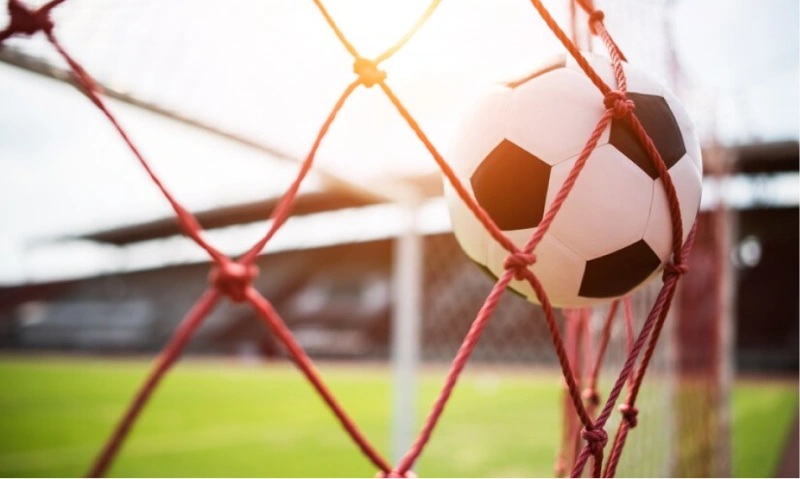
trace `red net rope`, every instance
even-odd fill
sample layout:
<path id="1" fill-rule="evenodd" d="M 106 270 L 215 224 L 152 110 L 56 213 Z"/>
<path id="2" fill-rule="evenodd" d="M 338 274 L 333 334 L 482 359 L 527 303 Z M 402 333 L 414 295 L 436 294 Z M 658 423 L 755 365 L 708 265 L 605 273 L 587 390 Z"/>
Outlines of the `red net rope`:
<path id="1" fill-rule="evenodd" d="M 636 116 L 634 103 L 626 97 L 626 80 L 622 65 L 625 58 L 603 24 L 603 12 L 594 8 L 592 0 L 575 0 L 589 17 L 590 32 L 602 40 L 607 49 L 614 68 L 616 88 L 607 85 L 589 65 L 567 34 L 562 30 L 539 0 L 530 1 L 534 8 L 587 76 L 603 95 L 605 109 L 570 173 L 536 231 L 523 247 L 519 248 L 505 236 L 467 191 L 448 164 L 386 82 L 386 73 L 378 68 L 381 63 L 399 51 L 435 11 L 441 0 L 434 0 L 409 31 L 394 45 L 373 60 L 360 56 L 319 0 L 313 1 L 339 40 L 353 57 L 356 79 L 346 87 L 323 124 L 295 179 L 283 195 L 273 213 L 271 226 L 264 236 L 239 258 L 229 258 L 204 240 L 201 226 L 195 217 L 179 203 L 159 179 L 100 96 L 100 90 L 90 76 L 62 46 L 54 33 L 50 12 L 65 0 L 53 0 L 37 9 L 30 9 L 17 0 L 8 0 L 10 22 L 0 34 L 0 45 L 11 36 L 43 33 L 66 62 L 84 92 L 109 120 L 175 211 L 176 218 L 184 233 L 208 253 L 214 265 L 209 276 L 210 286 L 184 318 L 163 351 L 88 473 L 92 477 L 106 473 L 131 427 L 161 380 L 180 355 L 194 332 L 224 295 L 233 302 L 248 302 L 285 347 L 294 362 L 338 419 L 346 432 L 383 477 L 407 477 L 412 475 L 411 468 L 424 450 L 452 393 L 457 381 L 503 293 L 512 279 L 528 281 L 539 299 L 564 378 L 567 398 L 580 422 L 580 436 L 585 442 L 572 465 L 571 476 L 580 476 L 591 457 L 593 477 L 613 476 L 630 430 L 636 426 L 636 399 L 674 295 L 679 277 L 688 270 L 685 263 L 694 235 L 693 229 L 684 245 L 680 210 L 675 190 L 664 162 Z M 316 152 L 338 112 L 352 93 L 361 85 L 368 88 L 378 85 L 427 149 L 457 193 L 494 239 L 508 251 L 505 268 L 479 312 L 456 355 L 441 391 L 415 441 L 400 462 L 393 467 L 379 454 L 336 400 L 309 358 L 268 300 L 251 286 L 258 273 L 254 260 L 289 216 L 291 206 L 302 182 L 313 164 Z M 601 409 L 596 386 L 597 374 L 608 340 L 608 330 L 618 307 L 615 302 L 608 314 L 595 360 L 588 365 L 586 388 L 583 394 L 575 374 L 576 358 L 571 361 L 557 324 L 555 312 L 539 280 L 529 267 L 536 262 L 535 250 L 555 218 L 608 124 L 613 118 L 627 120 L 646 149 L 665 186 L 673 228 L 673 258 L 664 271 L 662 288 L 638 335 L 634 339 L 629 300 L 624 303 L 629 354 Z M 604 469 L 603 460 L 608 437 L 604 427 L 627 381 L 630 387 L 620 410 L 623 416 Z M 572 319 L 579 329 L 588 326 L 588 314 L 579 310 Z"/>

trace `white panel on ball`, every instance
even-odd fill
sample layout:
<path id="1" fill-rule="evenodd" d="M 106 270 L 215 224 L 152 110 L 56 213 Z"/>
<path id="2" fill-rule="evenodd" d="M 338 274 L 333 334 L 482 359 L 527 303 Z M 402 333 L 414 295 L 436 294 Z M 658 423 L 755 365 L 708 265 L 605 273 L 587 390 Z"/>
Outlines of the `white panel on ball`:
<path id="1" fill-rule="evenodd" d="M 582 56 L 586 59 L 587 62 L 602 80 L 613 89 L 616 89 L 616 81 L 612 66 L 609 59 L 601 55 L 589 52 L 581 52 Z M 587 79 L 597 95 L 597 98 L 601 105 L 603 101 L 603 95 L 597 88 L 588 78 L 583 70 L 577 63 L 572 55 L 567 55 L 566 60 L 566 67 Z"/>
<path id="2" fill-rule="evenodd" d="M 513 89 L 512 98 L 508 110 L 506 129 L 506 138 L 550 165 L 554 165 L 580 153 L 604 111 L 602 97 L 592 83 L 584 76 L 568 69 L 559 68 L 532 79 Z M 610 130 L 608 127 L 600 139 L 600 144 L 607 144 Z"/>
<path id="3" fill-rule="evenodd" d="M 509 88 L 499 85 L 494 85 L 483 94 L 467 112 L 459 127 L 458 140 L 451 147 L 447 159 L 457 175 L 467 182 L 478 165 L 504 138 L 507 113 L 507 109 L 512 92 Z M 461 132 L 469 132 L 465 134 Z"/>
<path id="4" fill-rule="evenodd" d="M 654 182 L 636 165 L 610 144 L 596 149 L 589 158 L 569 195 L 563 204 L 550 229 L 553 235 L 586 260 L 590 260 L 613 252 L 642 239 L 650 211 Z M 546 203 L 550 205 L 569 174 L 576 161 L 576 157 L 555 166 L 551 171 L 550 183 Z"/>
<path id="5" fill-rule="evenodd" d="M 683 229 L 683 240 L 685 240 L 694 222 L 699 209 L 702 186 L 701 176 L 690 157 L 686 155 L 668 171 L 675 187 L 680 206 Z M 672 223 L 665 188 L 663 183 L 659 178 L 656 182 L 650 215 L 644 236 L 645 240 L 662 261 L 668 261 L 672 248 Z"/>
<path id="6" fill-rule="evenodd" d="M 662 83 L 654 80 L 651 76 L 647 75 L 640 70 L 627 63 L 623 63 L 623 68 L 626 75 L 627 91 L 658 96 L 663 96 L 664 87 Z M 616 87 L 616 82 L 614 84 Z"/>
<path id="7" fill-rule="evenodd" d="M 454 233 L 460 245 L 467 255 L 474 261 L 482 265 L 486 263 L 488 241 L 491 239 L 490 235 L 468 207 L 460 198 L 455 190 L 446 178 L 444 180 L 444 193 L 447 203 Z M 466 189 L 472 194 L 472 191 L 468 181 L 463 182 Z"/>
<path id="8" fill-rule="evenodd" d="M 576 254 L 547 232 L 534 252 L 537 257 L 537 261 L 532 269 L 541 282 L 551 301 L 555 306 L 574 305 L 578 302 L 591 302 L 577 296 L 586 262 Z M 491 271 L 498 277 L 504 273 L 503 264 L 509 253 L 494 241 L 490 239 L 487 264 Z M 521 230 L 506 232 L 507 236 L 521 249 L 535 233 L 535 229 Z M 512 288 L 532 301 L 538 303 L 535 293 L 527 281 L 512 280 L 510 284 Z"/>

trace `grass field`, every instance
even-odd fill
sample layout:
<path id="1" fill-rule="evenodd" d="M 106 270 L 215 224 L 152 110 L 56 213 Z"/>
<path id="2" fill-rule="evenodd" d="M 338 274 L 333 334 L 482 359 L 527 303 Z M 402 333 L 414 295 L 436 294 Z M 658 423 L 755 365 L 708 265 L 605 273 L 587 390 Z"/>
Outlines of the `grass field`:
<path id="1" fill-rule="evenodd" d="M 280 365 L 249 366 L 191 361 L 180 365 L 167 379 L 136 427 L 110 474 L 118 476 L 373 476 L 375 471 L 357 451 L 310 388 L 292 368 Z M 42 359 L 0 358 L 0 476 L 81 476 L 144 375 L 147 361 L 93 361 L 86 359 Z M 558 379 L 551 374 L 513 373 L 498 381 L 494 375 L 473 372 L 459 386 L 438 431 L 418 466 L 424 476 L 550 476 L 558 440 L 560 391 Z M 781 453 L 782 443 L 797 409 L 797 387 L 791 383 L 755 382 L 737 385 L 734 395 L 734 472 L 741 476 L 766 476 L 773 472 Z M 391 416 L 389 374 L 385 368 L 323 365 L 321 369 L 335 393 L 366 433 L 382 451 L 388 450 L 388 426 Z M 426 411 L 440 386 L 442 371 L 425 372 L 421 386 L 420 412 Z"/>

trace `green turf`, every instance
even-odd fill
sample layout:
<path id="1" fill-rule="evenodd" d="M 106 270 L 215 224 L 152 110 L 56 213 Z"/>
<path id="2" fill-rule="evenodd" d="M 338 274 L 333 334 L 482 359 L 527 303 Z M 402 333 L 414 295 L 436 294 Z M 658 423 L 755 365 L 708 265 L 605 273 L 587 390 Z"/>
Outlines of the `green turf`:
<path id="1" fill-rule="evenodd" d="M 298 372 L 289 367 L 266 365 L 250 367 L 220 363 L 187 362 L 169 376 L 134 429 L 110 475 L 119 476 L 374 476 L 375 469 L 357 452 L 306 382 L 298 380 Z M 31 360 L 0 358 L 0 476 L 81 476 L 142 378 L 148 363 L 135 361 Z M 461 382 L 419 466 L 424 476 L 550 476 L 561 424 L 559 380 L 552 374 L 515 372 L 498 381 L 494 375 L 480 372 L 469 375 Z M 797 402 L 796 390 L 765 383 L 736 388 L 734 438 L 736 473 L 757 476 L 768 475 L 774 469 L 780 443 Z M 383 368 L 327 366 L 320 367 L 339 400 L 384 454 L 388 448 L 388 425 L 391 417 L 388 372 Z M 423 375 L 419 415 L 427 411 L 441 383 L 441 370 Z M 756 453 L 771 448 L 771 454 Z"/>
<path id="2" fill-rule="evenodd" d="M 734 390 L 733 403 L 733 422 L 734 428 L 733 441 L 733 472 L 738 477 L 762 477 L 775 472 L 781 458 L 785 441 L 798 411 L 798 394 L 797 383 L 778 384 L 759 381 L 757 382 L 740 382 Z"/>

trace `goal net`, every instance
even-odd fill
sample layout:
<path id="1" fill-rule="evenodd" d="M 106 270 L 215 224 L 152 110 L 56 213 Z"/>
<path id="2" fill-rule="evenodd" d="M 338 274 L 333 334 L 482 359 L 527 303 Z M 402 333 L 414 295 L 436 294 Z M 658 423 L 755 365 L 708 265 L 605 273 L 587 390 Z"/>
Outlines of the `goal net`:
<path id="1" fill-rule="evenodd" d="M 501 288 L 463 255 L 451 233 L 426 233 L 422 243 L 421 354 L 426 362 L 453 365 L 419 436 L 402 458 L 384 459 L 337 401 L 271 303 L 250 285 L 259 272 L 253 262 L 289 216 L 290 207 L 327 131 L 366 112 L 380 126 L 393 125 L 389 134 L 366 138 L 351 131 L 330 134 L 331 144 L 316 166 L 325 172 L 326 158 L 349 155 L 363 159 L 385 149 L 389 175 L 418 174 L 419 165 L 401 159 L 418 156 L 448 172 L 435 140 L 447 137 L 447 115 L 428 114 L 431 136 L 425 134 L 427 123 L 414 121 L 415 107 L 423 111 L 441 97 L 470 93 L 484 77 L 458 83 L 433 78 L 460 75 L 456 66 L 435 60 L 446 53 L 447 26 L 438 22 L 439 36 L 426 33 L 424 22 L 441 2 L 422 3 L 403 28 L 388 33 L 389 50 L 362 53 L 381 61 L 365 60 L 348 39 L 348 26 L 367 39 L 381 29 L 365 17 L 380 10 L 360 3 L 365 13 L 337 25 L 334 17 L 356 7 L 334 2 L 328 11 L 322 2 L 234 2 L 193 2 L 189 14 L 185 3 L 174 1 L 131 2 L 74 0 L 32 3 L 10 0 L 0 54 L 1 61 L 71 82 L 103 111 L 168 201 L 184 233 L 206 251 L 214 264 L 208 289 L 180 325 L 103 450 L 90 474 L 103 475 L 160 379 L 177 360 L 194 331 L 222 298 L 248 303 L 277 338 L 355 443 L 383 475 L 407 476 L 426 445 L 467 360 L 493 369 L 500 381 L 508 373 L 550 378 L 563 389 L 552 399 L 562 430 L 530 432 L 551 437 L 557 475 L 695 476 L 729 475 L 727 394 L 729 383 L 723 259 L 727 235 L 724 211 L 706 211 L 699 216 L 695 251 L 677 248 L 667 275 L 628 299 L 603 308 L 561 311 L 535 306 L 505 289 L 513 274 L 523 278 L 525 271 L 509 267 Z M 110 96 L 282 157 L 305 157 L 299 173 L 277 205 L 267 233 L 242 255 L 232 259 L 208 242 L 195 218 L 170 192 L 113 114 L 103 101 Z M 536 18 L 551 15 L 539 0 L 526 5 L 534 32 L 526 37 L 514 64 L 497 67 L 506 75 L 527 65 L 524 55 L 538 53 L 531 39 L 549 38 L 548 48 L 557 51 L 571 46 L 616 54 L 617 44 L 632 61 L 669 85 L 681 82 L 679 64 L 669 38 L 670 4 L 667 0 L 599 2 L 546 2 L 553 14 L 546 26 Z M 411 70 L 415 77 L 396 93 L 387 84 L 383 61 L 400 71 L 405 61 L 393 55 L 407 46 L 409 54 L 425 52 L 424 41 L 433 53 Z M 355 160 L 341 173 L 326 173 L 328 179 L 377 194 L 362 181 L 369 171 Z M 465 22 L 492 21 L 485 2 L 462 2 L 455 6 L 441 6 L 443 18 L 456 9 L 483 8 Z M 363 105 L 382 90 L 389 99 L 384 110 Z M 294 104 L 282 92 L 294 89 L 317 92 Z M 419 32 L 419 37 L 401 37 L 423 11 Z M 635 113 L 610 109 L 600 122 Z M 698 267 L 675 289 L 687 263 Z M 515 248 L 510 255 L 523 262 L 532 252 Z M 314 82 L 317 69 L 333 72 L 325 82 Z M 316 32 L 326 29 L 321 41 L 297 41 L 299 27 L 305 40 L 317 39 Z M 236 26 L 221 31 L 219 14 Z M 567 29 L 558 43 L 551 35 L 560 26 Z M 282 50 L 290 37 L 297 49 L 288 54 Z M 361 106 L 349 113 L 341 107 L 349 101 Z M 433 94 L 420 93 L 429 78 Z M 292 27 L 285 26 L 287 15 L 298 19 Z M 490 59 L 495 51 L 488 47 L 481 54 Z M 625 415 L 617 412 L 617 405 L 629 406 Z M 587 23 L 591 17 L 595 36 L 591 37 Z M 282 112 L 266 116 L 264 108 Z M 605 21 L 595 9 L 605 8 Z M 487 308 L 491 297 L 502 299 Z M 261 86 L 269 77 L 271 88 Z"/>

